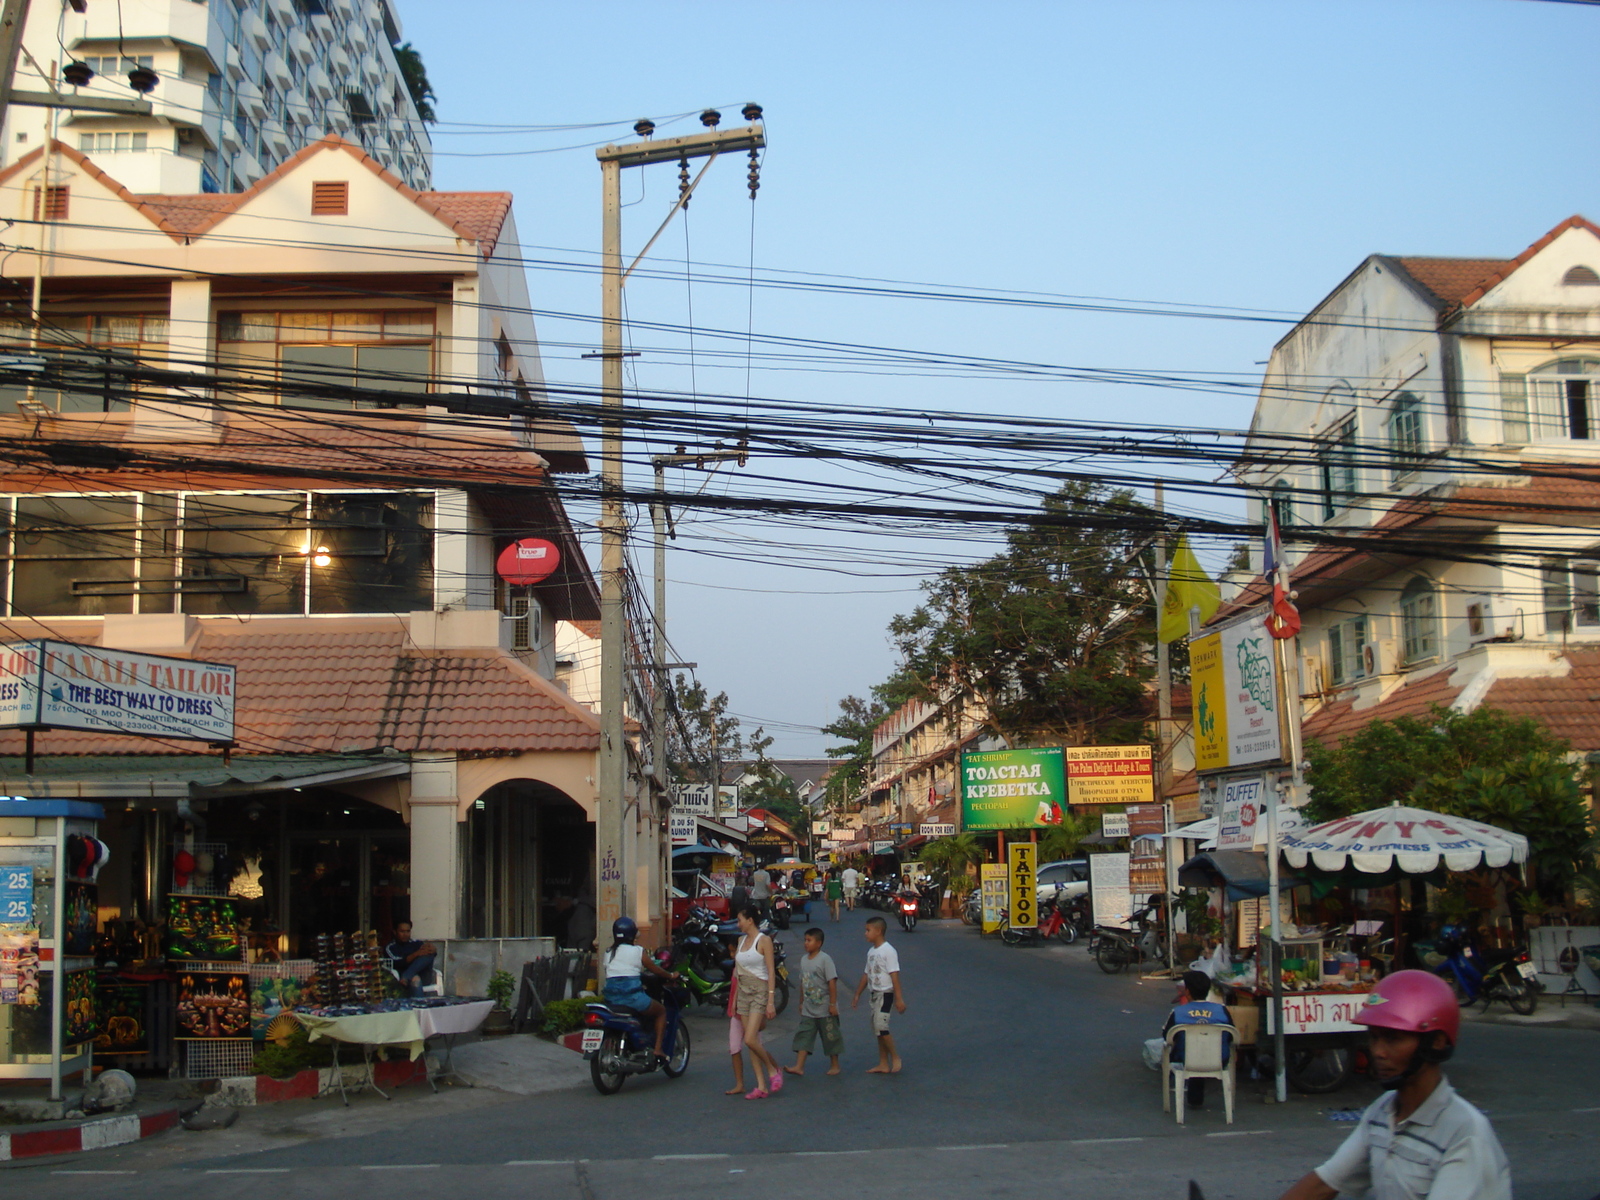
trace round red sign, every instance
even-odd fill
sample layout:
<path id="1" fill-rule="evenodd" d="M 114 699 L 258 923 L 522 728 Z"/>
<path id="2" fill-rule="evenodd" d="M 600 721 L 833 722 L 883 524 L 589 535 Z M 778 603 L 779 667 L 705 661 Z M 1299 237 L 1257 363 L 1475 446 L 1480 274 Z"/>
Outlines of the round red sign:
<path id="1" fill-rule="evenodd" d="M 497 572 L 502 580 L 516 586 L 528 586 L 540 583 L 556 571 L 560 563 L 560 552 L 555 544 L 545 539 L 529 537 L 518 540 L 504 549 L 497 559 Z"/>

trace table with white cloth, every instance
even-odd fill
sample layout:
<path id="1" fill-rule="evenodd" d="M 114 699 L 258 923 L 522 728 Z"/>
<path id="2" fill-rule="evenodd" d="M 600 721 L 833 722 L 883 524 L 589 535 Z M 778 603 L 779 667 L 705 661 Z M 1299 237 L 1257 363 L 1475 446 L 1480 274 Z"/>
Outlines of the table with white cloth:
<path id="1" fill-rule="evenodd" d="M 422 1056 L 428 1037 L 443 1036 L 447 1052 L 439 1069 L 424 1075 L 436 1092 L 438 1078 L 453 1074 L 450 1063 L 455 1037 L 477 1030 L 493 1007 L 493 1001 L 485 1000 L 448 1005 L 336 1016 L 294 1012 L 294 1017 L 307 1031 L 310 1042 L 326 1039 L 333 1045 L 334 1077 L 346 1106 L 349 1102 L 339 1062 L 340 1043 L 361 1045 L 366 1074 L 353 1090 L 369 1087 L 387 1099 L 388 1095 L 375 1084 L 372 1065 L 374 1052 L 382 1047 L 405 1047 L 412 1062 Z"/>

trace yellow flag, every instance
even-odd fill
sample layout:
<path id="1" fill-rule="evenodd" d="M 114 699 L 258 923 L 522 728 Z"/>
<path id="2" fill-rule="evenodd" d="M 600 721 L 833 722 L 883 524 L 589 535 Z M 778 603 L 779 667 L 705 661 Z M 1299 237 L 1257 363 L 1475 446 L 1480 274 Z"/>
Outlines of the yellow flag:
<path id="1" fill-rule="evenodd" d="M 1190 632 L 1189 610 L 1197 608 L 1200 623 L 1208 620 L 1220 605 L 1220 592 L 1217 584 L 1207 576 L 1198 563 L 1184 535 L 1180 534 L 1169 562 L 1167 586 L 1158 624 L 1158 639 L 1165 643 L 1187 637 Z"/>

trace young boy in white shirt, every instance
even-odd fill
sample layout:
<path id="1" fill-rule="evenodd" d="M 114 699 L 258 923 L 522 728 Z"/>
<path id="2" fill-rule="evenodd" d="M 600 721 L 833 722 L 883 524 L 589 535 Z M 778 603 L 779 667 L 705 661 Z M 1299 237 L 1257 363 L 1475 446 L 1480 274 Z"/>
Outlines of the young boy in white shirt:
<path id="1" fill-rule="evenodd" d="M 899 1073 L 903 1064 L 889 1030 L 891 1011 L 903 1014 L 906 1010 L 900 978 L 900 968 L 897 952 L 886 940 L 886 920 L 875 915 L 867 920 L 864 934 L 869 945 L 865 972 L 859 983 L 852 1001 L 852 1008 L 857 1007 L 863 991 L 869 987 L 873 1028 L 877 1038 L 880 1062 L 867 1073 Z"/>

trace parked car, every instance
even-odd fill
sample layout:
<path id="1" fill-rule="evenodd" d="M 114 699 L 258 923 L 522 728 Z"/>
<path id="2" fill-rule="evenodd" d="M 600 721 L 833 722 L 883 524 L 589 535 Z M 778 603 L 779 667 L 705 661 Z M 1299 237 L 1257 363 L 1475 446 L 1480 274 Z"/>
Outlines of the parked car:
<path id="1" fill-rule="evenodd" d="M 1058 885 L 1064 885 L 1063 898 L 1073 898 L 1087 894 L 1089 883 L 1089 867 L 1087 858 L 1075 858 L 1045 864 L 1038 868 L 1036 875 L 1038 902 L 1042 906 L 1045 901 L 1055 898 Z"/>

